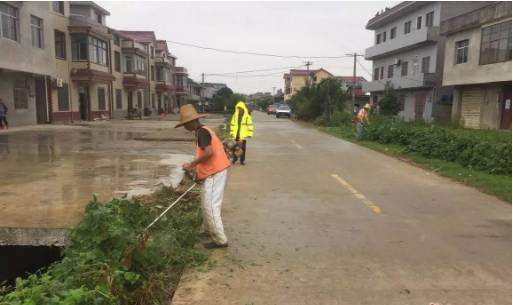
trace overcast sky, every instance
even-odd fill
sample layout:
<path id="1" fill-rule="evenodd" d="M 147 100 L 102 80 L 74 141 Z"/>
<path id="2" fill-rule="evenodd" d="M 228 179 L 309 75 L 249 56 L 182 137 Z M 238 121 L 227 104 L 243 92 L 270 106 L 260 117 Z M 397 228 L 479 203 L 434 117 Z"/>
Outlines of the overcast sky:
<path id="1" fill-rule="evenodd" d="M 379 10 L 392 6 L 398 2 L 136 2 L 101 2 L 97 2 L 111 13 L 106 22 L 111 27 L 124 30 L 154 30 L 158 39 L 171 40 L 215 48 L 285 55 L 310 56 L 337 56 L 355 52 L 363 54 L 365 49 L 373 44 L 373 33 L 365 29 L 366 22 Z M 201 82 L 201 74 L 233 72 L 250 70 L 301 66 L 308 59 L 263 57 L 223 53 L 199 49 L 168 43 L 171 53 L 178 57 L 177 66 L 183 66 L 188 69 L 190 78 Z M 231 77 L 207 76 L 205 82 L 224 82 L 235 91 L 239 93 L 272 92 L 274 87 L 283 88 L 283 74 L 287 69 L 251 73 L 259 77 L 248 77 L 249 73 Z M 312 69 L 322 67 L 336 75 L 352 75 L 353 63 L 352 57 L 339 59 L 313 59 Z M 357 74 L 369 79 L 370 75 L 357 65 Z M 370 72 L 372 64 L 361 58 L 361 61 Z"/>

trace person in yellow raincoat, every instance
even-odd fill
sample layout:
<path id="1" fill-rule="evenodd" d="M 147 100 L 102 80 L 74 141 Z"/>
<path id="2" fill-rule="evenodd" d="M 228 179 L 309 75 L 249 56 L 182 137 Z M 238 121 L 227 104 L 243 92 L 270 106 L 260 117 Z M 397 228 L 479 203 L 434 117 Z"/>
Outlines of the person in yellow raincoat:
<path id="1" fill-rule="evenodd" d="M 246 139 L 252 137 L 254 128 L 251 116 L 246 105 L 243 101 L 239 101 L 236 105 L 234 113 L 231 120 L 230 129 L 230 135 L 232 139 L 238 142 L 242 149 L 242 153 L 240 156 L 240 164 L 243 165 L 245 164 L 246 154 Z M 232 161 L 234 164 L 237 162 L 237 158 L 235 155 Z"/>

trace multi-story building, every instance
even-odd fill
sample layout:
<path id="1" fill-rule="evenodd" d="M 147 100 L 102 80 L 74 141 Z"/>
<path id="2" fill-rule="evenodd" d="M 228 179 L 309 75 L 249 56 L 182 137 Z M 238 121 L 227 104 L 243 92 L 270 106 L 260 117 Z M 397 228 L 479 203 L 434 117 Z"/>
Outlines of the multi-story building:
<path id="1" fill-rule="evenodd" d="M 51 122 L 52 116 L 52 106 L 56 106 L 51 100 L 57 101 L 55 88 L 61 85 L 61 82 L 69 83 L 69 75 L 68 70 L 62 71 L 62 62 L 55 60 L 56 56 L 65 58 L 70 52 L 67 34 L 60 35 L 67 32 L 67 24 L 70 11 L 68 3 L 59 3 L 55 5 L 49 2 L 0 2 L 0 97 L 9 109 L 8 118 L 11 126 Z M 60 49 L 57 55 L 54 46 L 54 39 L 60 39 Z M 63 99 L 68 92 L 61 90 Z M 58 84 L 53 80 L 60 79 Z M 62 106 L 70 107 L 68 103 Z"/>
<path id="2" fill-rule="evenodd" d="M 307 84 L 318 83 L 324 79 L 335 77 L 332 74 L 324 69 L 321 68 L 316 70 L 307 70 L 293 69 L 289 71 L 289 73 L 284 74 L 284 83 L 285 93 L 284 97 L 285 103 L 297 92 Z"/>
<path id="3" fill-rule="evenodd" d="M 353 111 L 356 112 L 359 108 L 365 104 L 370 102 L 370 96 L 362 89 L 362 85 L 368 81 L 364 77 L 360 76 L 352 77 L 354 76 L 336 76 L 335 78 L 341 82 L 343 91 L 348 93 L 351 98 L 354 89 L 355 101 L 353 107 Z"/>
<path id="4" fill-rule="evenodd" d="M 182 67 L 175 67 L 174 76 L 175 93 L 177 105 L 179 107 L 187 103 L 188 101 L 188 73 L 186 68 Z"/>
<path id="5" fill-rule="evenodd" d="M 213 106 L 212 104 L 212 100 L 215 94 L 222 88 L 227 88 L 227 85 L 223 83 L 202 83 L 201 99 L 204 106 L 205 111 L 207 111 Z"/>
<path id="6" fill-rule="evenodd" d="M 110 13 L 92 1 L 14 2 L 0 2 L 0 77 L 0 97 L 10 110 L 8 116 L 11 126 L 43 123 L 116 118 L 125 118 L 128 112 L 135 109 L 146 115 L 172 111 L 177 106 L 174 88 L 174 70 L 176 59 L 170 52 L 165 41 L 157 39 L 152 31 L 119 31 L 107 27 L 106 20 Z"/>
<path id="7" fill-rule="evenodd" d="M 471 128 L 504 129 L 511 129 L 511 118 L 512 112 L 511 93 L 512 69 L 511 65 L 512 51 L 511 36 L 512 38 L 511 2 L 491 2 L 486 6 L 478 9 L 443 21 L 441 25 L 441 34 L 446 37 L 445 58 L 443 73 L 443 86 L 453 86 L 452 119 L 463 126 Z"/>
<path id="8" fill-rule="evenodd" d="M 374 45 L 365 50 L 365 59 L 373 61 L 372 81 L 364 83 L 363 90 L 371 93 L 373 104 L 377 105 L 383 94 L 387 81 L 398 90 L 402 106 L 401 117 L 407 120 L 421 119 L 429 121 L 436 117 L 442 118 L 450 113 L 450 90 L 442 89 L 442 75 L 444 58 L 444 46 L 443 37 L 439 36 L 440 23 L 444 20 L 484 5 L 483 2 L 458 2 L 406 1 L 385 10 L 368 21 L 366 29 L 374 31 Z"/>

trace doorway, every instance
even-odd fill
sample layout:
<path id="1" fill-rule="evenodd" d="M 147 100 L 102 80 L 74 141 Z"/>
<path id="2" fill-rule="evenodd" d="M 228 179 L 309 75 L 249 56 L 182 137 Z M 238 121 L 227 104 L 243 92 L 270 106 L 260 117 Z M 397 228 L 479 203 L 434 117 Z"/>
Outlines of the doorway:
<path id="1" fill-rule="evenodd" d="M 511 129 L 512 113 L 512 94 L 511 90 L 512 90 L 511 84 L 507 84 L 509 85 L 504 85 L 503 90 L 501 106 L 501 119 L 500 128 L 503 129 Z"/>
<path id="2" fill-rule="evenodd" d="M 89 94 L 88 96 L 89 88 L 87 87 L 80 87 L 79 90 L 79 104 L 80 120 L 85 121 L 87 121 L 89 118 L 90 105 L 89 104 Z"/>
<path id="3" fill-rule="evenodd" d="M 38 124 L 48 123 L 48 107 L 46 91 L 46 83 L 44 77 L 35 77 L 35 91 L 36 113 L 36 119 Z"/>
<path id="4" fill-rule="evenodd" d="M 128 94 L 128 102 L 127 100 L 128 106 L 128 112 L 131 112 L 133 108 L 133 91 L 129 91 Z"/>

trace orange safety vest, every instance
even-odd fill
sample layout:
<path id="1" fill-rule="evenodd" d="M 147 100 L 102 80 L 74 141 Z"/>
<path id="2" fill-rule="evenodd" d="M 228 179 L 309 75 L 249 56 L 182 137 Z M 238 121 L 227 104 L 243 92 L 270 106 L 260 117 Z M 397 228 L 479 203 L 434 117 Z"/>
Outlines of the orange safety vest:
<path id="1" fill-rule="evenodd" d="M 205 162 L 198 164 L 196 167 L 197 178 L 200 180 L 204 180 L 208 177 L 213 175 L 226 169 L 230 166 L 230 162 L 227 157 L 222 143 L 215 133 L 209 128 L 205 126 L 200 127 L 206 129 L 210 133 L 211 137 L 211 144 L 213 152 L 213 156 Z M 195 154 L 196 158 L 202 157 L 205 151 L 199 147 L 198 142 L 197 135 L 196 131 L 196 152 Z"/>

